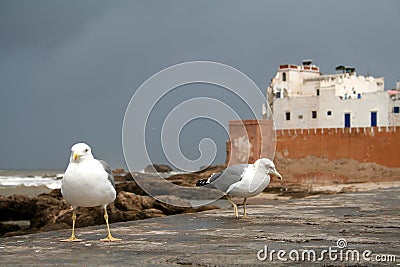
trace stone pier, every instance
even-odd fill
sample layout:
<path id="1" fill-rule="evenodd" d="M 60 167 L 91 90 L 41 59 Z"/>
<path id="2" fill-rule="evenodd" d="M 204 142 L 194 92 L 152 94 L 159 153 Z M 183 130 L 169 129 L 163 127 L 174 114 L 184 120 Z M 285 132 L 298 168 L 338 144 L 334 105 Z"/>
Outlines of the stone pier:
<path id="1" fill-rule="evenodd" d="M 253 199 L 248 207 L 249 219 L 234 219 L 231 208 L 226 208 L 191 214 L 184 214 L 145 220 L 111 224 L 113 236 L 123 238 L 121 242 L 105 243 L 98 240 L 106 235 L 105 225 L 76 229 L 77 236 L 85 240 L 77 243 L 63 243 L 58 240 L 70 236 L 70 231 L 62 230 L 0 239 L 0 261 L 2 266 L 44 266 L 65 265 L 88 266 L 178 266 L 183 265 L 206 266 L 289 266 L 296 265 L 301 266 L 313 264 L 320 266 L 381 266 L 384 259 L 387 266 L 400 265 L 400 187 L 370 191 L 310 197 L 302 199 Z M 368 256 L 363 259 L 363 252 Z M 359 253 L 359 261 L 355 254 Z"/>

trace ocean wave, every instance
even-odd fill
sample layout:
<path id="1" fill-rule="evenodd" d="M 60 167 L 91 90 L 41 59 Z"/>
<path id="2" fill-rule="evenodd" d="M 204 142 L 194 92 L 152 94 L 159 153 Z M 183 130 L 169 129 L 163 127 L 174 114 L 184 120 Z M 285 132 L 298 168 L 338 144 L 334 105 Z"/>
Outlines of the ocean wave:
<path id="1" fill-rule="evenodd" d="M 47 177 L 35 176 L 31 177 L 5 176 L 0 176 L 0 186 L 3 187 L 9 187 L 7 188 L 14 187 L 22 186 L 29 187 L 38 187 L 45 186 L 50 189 L 57 189 L 61 188 L 61 180 L 59 179 Z"/>

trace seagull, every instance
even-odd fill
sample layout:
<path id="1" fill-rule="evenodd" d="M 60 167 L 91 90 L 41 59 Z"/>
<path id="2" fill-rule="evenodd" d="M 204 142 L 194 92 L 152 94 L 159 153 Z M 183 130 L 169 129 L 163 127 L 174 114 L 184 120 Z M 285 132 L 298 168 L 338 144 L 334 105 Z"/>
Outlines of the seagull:
<path id="1" fill-rule="evenodd" d="M 255 196 L 262 192 L 270 183 L 270 175 L 274 175 L 282 181 L 282 177 L 276 169 L 274 164 L 270 159 L 264 158 L 256 160 L 254 164 L 240 164 L 231 166 L 218 173 L 212 174 L 208 179 L 204 179 L 197 181 L 196 186 L 204 186 L 220 190 L 226 194 L 228 200 L 234 209 L 235 217 L 239 219 L 238 209 L 237 205 L 232 201 L 231 197 L 244 198 L 243 204 L 244 208 L 244 213 L 243 218 L 247 218 L 246 211 L 246 198 Z"/>
<path id="2" fill-rule="evenodd" d="M 78 143 L 72 146 L 71 151 L 70 162 L 63 177 L 61 187 L 61 192 L 66 201 L 71 204 L 73 209 L 72 220 L 72 233 L 70 238 L 61 240 L 60 241 L 66 242 L 83 241 L 80 239 L 76 238 L 75 233 L 76 209 L 79 207 L 89 207 L 102 206 L 104 210 L 104 218 L 106 222 L 108 233 L 107 237 L 100 241 L 117 241 L 122 239 L 114 238 L 111 234 L 108 220 L 107 205 L 115 200 L 116 194 L 114 179 L 109 164 L 102 160 L 95 159 L 91 152 L 91 148 L 85 143 Z"/>

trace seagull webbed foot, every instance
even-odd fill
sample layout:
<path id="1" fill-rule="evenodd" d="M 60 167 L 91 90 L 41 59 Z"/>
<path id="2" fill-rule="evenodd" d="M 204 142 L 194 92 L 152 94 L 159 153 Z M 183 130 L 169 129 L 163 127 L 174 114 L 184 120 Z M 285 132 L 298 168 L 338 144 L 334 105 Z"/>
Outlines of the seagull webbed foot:
<path id="1" fill-rule="evenodd" d="M 100 239 L 100 241 L 109 242 L 119 241 L 123 240 L 119 238 L 114 238 L 111 234 L 106 237 L 107 238 Z"/>
<path id="2" fill-rule="evenodd" d="M 74 236 L 69 237 L 71 238 L 65 239 L 61 239 L 60 242 L 80 242 L 84 240 L 80 239 L 79 239 Z"/>

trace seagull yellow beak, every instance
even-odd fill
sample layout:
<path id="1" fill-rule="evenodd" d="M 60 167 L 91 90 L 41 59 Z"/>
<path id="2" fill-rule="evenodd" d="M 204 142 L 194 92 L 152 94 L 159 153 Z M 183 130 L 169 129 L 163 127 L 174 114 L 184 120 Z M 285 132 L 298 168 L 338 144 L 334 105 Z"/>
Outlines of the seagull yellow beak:
<path id="1" fill-rule="evenodd" d="M 80 158 L 80 155 L 76 153 L 74 153 L 73 156 L 73 160 L 76 161 Z"/>
<path id="2" fill-rule="evenodd" d="M 281 180 L 283 179 L 282 176 L 278 171 L 275 170 L 271 172 L 271 174 L 277 177 Z"/>

